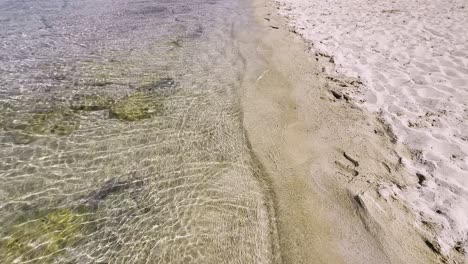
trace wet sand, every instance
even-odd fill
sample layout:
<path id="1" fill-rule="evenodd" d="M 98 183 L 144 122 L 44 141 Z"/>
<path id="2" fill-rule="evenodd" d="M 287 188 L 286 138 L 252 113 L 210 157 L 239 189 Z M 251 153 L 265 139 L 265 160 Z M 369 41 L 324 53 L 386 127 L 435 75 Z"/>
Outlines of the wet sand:
<path id="1" fill-rule="evenodd" d="M 242 91 L 242 103 L 244 114 L 244 125 L 254 153 L 265 169 L 274 193 L 277 224 L 283 263 L 438 263 L 446 259 L 440 256 L 432 243 L 435 233 L 428 226 L 416 226 L 415 215 L 396 199 L 406 187 L 419 185 L 417 178 L 406 171 L 400 157 L 396 154 L 393 133 L 379 118 L 359 108 L 341 90 L 356 85 L 357 80 L 325 74 L 322 68 L 330 66 L 330 59 L 319 55 L 287 26 L 287 22 L 277 15 L 275 5 L 269 1 L 257 0 L 255 6 L 260 35 L 253 54 L 249 48 L 241 49 L 247 61 L 247 72 Z M 388 185 L 392 188 L 381 188 Z"/>

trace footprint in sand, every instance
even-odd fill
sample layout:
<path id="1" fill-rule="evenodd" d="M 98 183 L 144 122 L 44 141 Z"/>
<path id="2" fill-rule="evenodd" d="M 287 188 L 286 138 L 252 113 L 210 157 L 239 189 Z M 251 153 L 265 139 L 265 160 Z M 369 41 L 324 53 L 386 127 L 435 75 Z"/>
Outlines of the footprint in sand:
<path id="1" fill-rule="evenodd" d="M 357 161 L 353 158 L 344 152 L 343 151 L 343 156 L 347 161 L 346 163 L 352 163 L 347 165 L 343 162 L 339 160 L 335 161 L 335 163 L 339 169 L 345 173 L 345 175 L 349 175 L 349 174 L 355 177 L 359 175 L 359 173 L 356 169 L 359 165 L 358 161 Z"/>

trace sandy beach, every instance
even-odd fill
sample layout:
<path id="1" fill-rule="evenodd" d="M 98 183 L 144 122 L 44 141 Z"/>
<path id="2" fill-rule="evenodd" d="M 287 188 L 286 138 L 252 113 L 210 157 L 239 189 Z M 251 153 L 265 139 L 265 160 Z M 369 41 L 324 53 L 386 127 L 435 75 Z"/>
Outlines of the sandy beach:
<path id="1" fill-rule="evenodd" d="M 275 32 L 285 28 L 292 33 L 282 38 L 292 40 L 296 34 L 304 43 L 295 48 L 307 54 L 309 62 L 300 69 L 280 74 L 292 89 L 289 115 L 301 121 L 278 121 L 278 137 L 293 149 L 286 152 L 302 166 L 305 179 L 320 196 L 335 189 L 348 190 L 359 204 L 365 204 L 366 214 L 358 213 L 366 231 L 374 234 L 386 259 L 393 263 L 432 263 L 437 260 L 452 263 L 466 263 L 468 215 L 467 202 L 467 106 L 467 51 L 466 40 L 467 10 L 463 1 L 408 2 L 396 1 L 389 3 L 357 1 L 314 1 L 278 0 L 260 18 Z M 286 65 L 301 65 L 303 55 L 291 55 L 276 64 L 283 71 Z M 294 44 L 276 39 L 269 41 L 275 50 L 284 46 L 291 49 Z M 419 258 L 409 259 L 421 253 L 434 259 Z M 381 261 L 362 261 L 356 263 L 384 263 Z M 280 13 L 284 18 L 271 18 Z M 396 251 L 401 259 L 393 259 Z M 322 173 L 334 176 L 316 176 Z M 272 72 L 268 70 L 262 80 Z M 315 207 L 315 213 L 322 212 Z"/>
<path id="2" fill-rule="evenodd" d="M 257 56 L 264 61 L 263 65 L 250 68 L 250 75 L 243 92 L 244 121 L 252 147 L 269 174 L 275 194 L 281 252 L 284 263 L 466 263 L 464 223 L 466 215 L 460 206 L 464 204 L 464 187 L 440 183 L 441 178 L 436 169 L 429 173 L 416 159 L 412 146 L 382 110 L 376 112 L 366 105 L 375 104 L 365 99 L 372 94 L 382 99 L 387 98 L 366 86 L 368 82 L 358 74 L 349 74 L 341 64 L 358 65 L 341 54 L 351 54 L 338 43 L 331 46 L 329 42 L 316 45 L 312 21 L 318 17 L 315 1 L 291 1 L 256 1 L 257 19 L 266 28 L 257 48 L 257 54 L 246 54 L 250 58 Z M 459 84 L 455 90 L 453 107 L 462 109 L 465 92 Z M 423 213 L 437 204 L 448 224 Z M 322 3 L 325 7 L 345 13 L 353 13 L 360 5 L 348 10 L 338 4 Z M 459 121 L 453 128 L 459 134 L 444 134 L 455 141 L 467 124 Z M 454 53 L 459 55 L 459 75 L 464 69 L 464 53 Z M 438 132 L 434 128 L 423 133 L 432 136 Z M 451 144 L 453 150 L 463 149 L 464 145 Z M 462 174 L 454 174 L 451 179 L 460 181 Z M 412 104 L 426 111 L 431 106 Z M 463 157 L 458 171 L 463 173 Z M 463 112 L 453 110 L 459 119 Z M 391 73 L 387 68 L 378 68 L 383 72 Z M 436 93 L 429 93 L 431 98 L 437 98 Z M 447 196 L 447 189 L 456 193 Z M 442 164 L 454 167 L 454 162 Z M 323 28 L 330 25 L 321 21 Z M 449 211 L 457 215 L 452 219 Z M 365 58 L 363 51 L 356 52 Z M 403 93 L 409 88 L 401 88 Z M 446 128 L 454 124 L 446 123 Z M 413 99 L 408 96 L 401 99 Z M 429 188 L 433 188 L 432 197 Z"/>
<path id="3" fill-rule="evenodd" d="M 112 263 L 315 264 L 392 264 L 467 263 L 467 236 L 467 89 L 466 9 L 462 1 L 369 3 L 360 0 L 319 2 L 314 0 L 178 0 L 152 1 L 126 0 L 30 0 L 20 1 L 0 0 L 0 219 L 0 260 L 4 263 Z"/>

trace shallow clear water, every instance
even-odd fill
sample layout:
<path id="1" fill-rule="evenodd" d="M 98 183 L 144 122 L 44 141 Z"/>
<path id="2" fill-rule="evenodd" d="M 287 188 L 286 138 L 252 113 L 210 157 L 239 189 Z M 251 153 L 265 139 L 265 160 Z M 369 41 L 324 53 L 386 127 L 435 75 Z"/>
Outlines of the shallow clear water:
<path id="1" fill-rule="evenodd" d="M 0 256 L 4 263 L 268 263 L 277 259 L 274 225 L 272 221 L 271 199 L 260 168 L 251 155 L 242 125 L 242 115 L 239 102 L 239 90 L 244 66 L 236 45 L 235 32 L 248 20 L 249 10 L 240 0 L 139 0 L 0 0 Z"/>

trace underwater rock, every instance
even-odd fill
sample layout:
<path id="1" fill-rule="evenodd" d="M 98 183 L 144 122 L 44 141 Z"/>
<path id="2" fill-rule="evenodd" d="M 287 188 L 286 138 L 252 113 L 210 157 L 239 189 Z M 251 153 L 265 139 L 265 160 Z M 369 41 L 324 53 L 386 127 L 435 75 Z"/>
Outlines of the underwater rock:
<path id="1" fill-rule="evenodd" d="M 111 179 L 103 183 L 103 185 L 98 189 L 90 193 L 85 199 L 85 203 L 95 208 L 98 204 L 100 202 L 107 198 L 111 194 L 123 191 L 129 188 L 142 186 L 143 182 L 140 180 L 132 180 L 126 179 L 120 180 L 116 178 L 111 178 Z"/>
<path id="2" fill-rule="evenodd" d="M 164 90 L 168 89 L 175 88 L 176 84 L 175 80 L 172 78 L 162 78 L 155 81 L 149 83 L 143 84 L 138 87 L 139 90 L 144 91 L 157 91 Z"/>
<path id="3" fill-rule="evenodd" d="M 70 106 L 72 110 L 94 111 L 98 111 L 108 109 L 111 107 L 114 102 L 114 100 L 110 97 L 103 95 L 95 94 L 93 95 L 76 95 L 73 99 Z"/>
<path id="4" fill-rule="evenodd" d="M 70 110 L 66 109 L 56 109 L 38 113 L 34 113 L 32 117 L 29 122 L 25 124 L 23 131 L 33 134 L 40 134 L 44 135 L 48 134 L 63 135 L 68 135 L 78 128 L 79 124 L 75 116 Z"/>
<path id="5" fill-rule="evenodd" d="M 44 214 L 39 213 L 32 217 L 24 217 L 19 219 L 16 224 L 9 228 L 0 243 L 0 253 L 3 263 L 18 263 L 35 260 L 41 263 L 45 263 L 52 262 L 55 257 L 64 251 L 62 250 L 76 243 L 83 236 L 90 227 L 90 214 L 86 212 L 77 212 L 70 209 L 58 209 Z"/>
<path id="6" fill-rule="evenodd" d="M 5 123 L 3 123 L 3 127 L 8 130 L 16 130 L 16 133 L 13 133 L 13 141 L 17 142 L 20 144 L 26 144 L 28 140 L 27 139 L 34 135 L 47 135 L 51 134 L 58 135 L 68 135 L 70 134 L 79 127 L 79 121 L 70 109 L 62 108 L 58 108 L 41 111 L 42 112 L 22 113 L 11 115 Z"/>
<path id="7" fill-rule="evenodd" d="M 163 110 L 163 106 L 161 102 L 159 97 L 149 95 L 142 93 L 136 93 L 130 95 L 115 103 L 110 109 L 109 113 L 111 118 L 114 118 L 127 121 L 135 121 L 150 118 L 155 115 L 160 114 Z"/>

